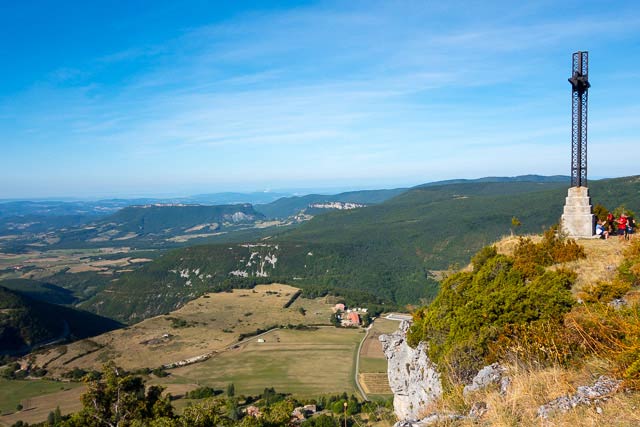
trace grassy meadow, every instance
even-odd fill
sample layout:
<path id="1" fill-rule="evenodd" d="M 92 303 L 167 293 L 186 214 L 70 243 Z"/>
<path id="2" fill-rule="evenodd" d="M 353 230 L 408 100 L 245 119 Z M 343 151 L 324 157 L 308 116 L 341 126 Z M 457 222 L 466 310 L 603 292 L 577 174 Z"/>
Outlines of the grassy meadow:
<path id="1" fill-rule="evenodd" d="M 299 289 L 287 285 L 257 285 L 254 289 L 245 289 L 228 292 L 207 294 L 166 315 L 158 316 L 128 327 L 46 351 L 37 356 L 37 365 L 46 365 L 48 370 L 57 375 L 75 368 L 90 369 L 99 369 L 104 362 L 110 360 L 127 369 L 153 368 L 201 355 L 217 353 L 238 342 L 241 334 L 253 333 L 257 330 L 280 325 L 328 325 L 332 306 L 323 298 L 313 300 L 298 298 L 287 308 L 283 307 Z"/>
<path id="2" fill-rule="evenodd" d="M 36 422 L 46 419 L 49 412 L 59 406 L 63 414 L 78 410 L 81 406 L 78 398 L 83 389 L 82 384 L 41 380 L 10 380 L 0 379 L 0 425 L 11 425 L 17 421 Z M 18 403 L 23 405 L 22 411 L 16 411 Z"/>
<path id="3" fill-rule="evenodd" d="M 276 330 L 263 336 L 264 342 L 253 340 L 218 355 L 204 362 L 172 370 L 170 377 L 158 380 L 161 384 L 180 383 L 191 383 L 223 389 L 230 383 L 234 383 L 237 394 L 259 394 L 267 387 L 273 387 L 280 392 L 292 393 L 298 396 L 314 396 L 322 394 L 345 392 L 355 393 L 353 378 L 353 358 L 364 331 L 357 329 L 340 329 L 332 327 L 322 327 L 315 330 L 304 331 L 292 330 Z"/>

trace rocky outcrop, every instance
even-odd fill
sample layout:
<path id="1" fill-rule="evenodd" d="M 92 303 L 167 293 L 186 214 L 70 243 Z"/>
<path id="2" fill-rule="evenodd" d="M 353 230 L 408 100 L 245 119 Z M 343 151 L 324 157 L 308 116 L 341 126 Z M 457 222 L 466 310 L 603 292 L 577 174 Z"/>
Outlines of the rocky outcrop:
<path id="1" fill-rule="evenodd" d="M 459 420 L 465 419 L 466 417 L 456 414 L 447 414 L 433 413 L 422 419 L 417 421 L 411 420 L 400 421 L 395 423 L 393 427 L 425 427 L 443 425 L 449 425 L 448 423 Z"/>
<path id="2" fill-rule="evenodd" d="M 484 389 L 492 384 L 500 384 L 500 394 L 505 395 L 510 383 L 510 379 L 505 376 L 506 370 L 507 369 L 494 362 L 493 364 L 486 366 L 479 371 L 473 379 L 471 384 L 465 386 L 463 390 L 463 395 L 466 396 L 471 393 Z"/>
<path id="3" fill-rule="evenodd" d="M 406 333 L 410 325 L 408 321 L 402 321 L 398 331 L 388 335 L 383 335 L 379 337 L 388 362 L 388 372 L 389 384 L 394 394 L 394 411 L 399 420 L 410 422 L 418 420 L 427 413 L 428 405 L 442 395 L 442 388 L 441 379 L 435 365 L 429 358 L 427 354 L 427 347 L 425 343 L 420 343 L 415 349 L 410 347 L 406 341 Z"/>
<path id="4" fill-rule="evenodd" d="M 566 412 L 578 406 L 586 406 L 605 401 L 620 388 L 621 381 L 610 378 L 602 375 L 592 386 L 582 386 L 578 387 L 576 393 L 572 395 L 563 396 L 553 400 L 544 405 L 540 406 L 537 412 L 539 417 L 545 419 L 557 412 Z"/>

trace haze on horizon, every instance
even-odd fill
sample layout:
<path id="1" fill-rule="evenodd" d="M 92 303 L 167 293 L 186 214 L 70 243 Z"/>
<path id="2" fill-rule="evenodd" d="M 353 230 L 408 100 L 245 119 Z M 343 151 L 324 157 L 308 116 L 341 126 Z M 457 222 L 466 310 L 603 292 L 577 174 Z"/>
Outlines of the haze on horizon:
<path id="1" fill-rule="evenodd" d="M 530 174 L 568 175 L 570 158 L 570 57 L 575 50 L 590 51 L 589 142 L 589 177 L 611 177 L 638 174 L 630 156 L 637 148 L 640 118 L 640 17 L 637 2 L 545 1 L 514 7 L 512 2 L 495 2 L 351 1 L 211 2 L 191 0 L 183 2 L 120 1 L 94 5 L 83 2 L 8 2 L 0 6 L 0 47 L 4 60 L 0 72 L 0 199 L 57 196 L 94 197 L 119 195 L 186 194 L 292 188 L 390 188 L 446 179 Z"/>

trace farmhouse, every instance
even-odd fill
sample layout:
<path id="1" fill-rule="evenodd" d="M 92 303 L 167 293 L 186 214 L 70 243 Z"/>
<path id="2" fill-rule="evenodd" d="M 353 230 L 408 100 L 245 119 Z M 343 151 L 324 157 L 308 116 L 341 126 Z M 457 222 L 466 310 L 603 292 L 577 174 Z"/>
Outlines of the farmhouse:
<path id="1" fill-rule="evenodd" d="M 350 311 L 352 312 L 347 313 L 347 320 L 353 325 L 359 325 L 360 323 L 360 317 L 358 313 L 354 311 Z"/>

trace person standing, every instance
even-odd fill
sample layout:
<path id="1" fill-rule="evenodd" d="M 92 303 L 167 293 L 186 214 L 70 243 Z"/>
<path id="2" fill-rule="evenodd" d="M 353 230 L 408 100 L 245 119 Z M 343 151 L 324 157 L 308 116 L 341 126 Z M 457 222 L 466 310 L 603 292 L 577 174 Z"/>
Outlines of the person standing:
<path id="1" fill-rule="evenodd" d="M 619 240 L 626 240 L 628 239 L 627 220 L 627 216 L 623 213 L 622 213 L 619 218 L 617 222 L 618 224 L 618 230 Z"/>
<path id="2" fill-rule="evenodd" d="M 613 213 L 609 212 L 607 216 L 606 223 L 609 233 L 609 234 L 613 234 L 615 232 L 614 225 L 614 217 Z"/>

